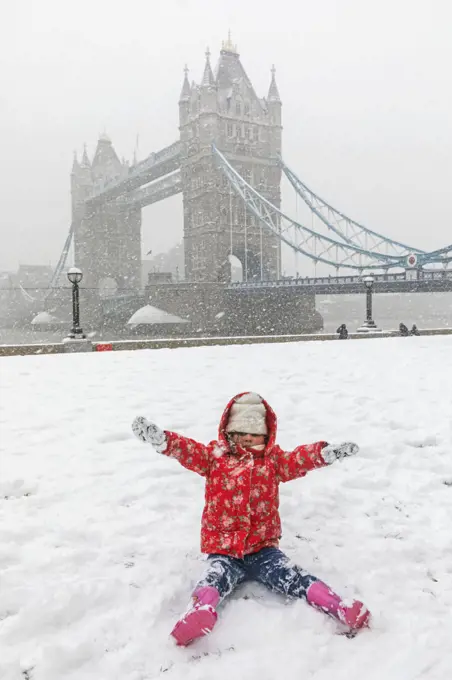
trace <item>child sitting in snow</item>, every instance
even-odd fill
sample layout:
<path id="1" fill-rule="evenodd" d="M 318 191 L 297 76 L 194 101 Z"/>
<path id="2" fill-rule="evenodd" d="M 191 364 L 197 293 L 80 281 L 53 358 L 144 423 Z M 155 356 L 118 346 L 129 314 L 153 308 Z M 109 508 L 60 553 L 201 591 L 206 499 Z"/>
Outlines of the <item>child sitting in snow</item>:
<path id="1" fill-rule="evenodd" d="M 350 442 L 336 446 L 323 441 L 297 447 L 291 452 L 285 452 L 276 444 L 277 416 L 267 402 L 255 393 L 248 392 L 237 395 L 227 405 L 220 420 L 218 440 L 205 445 L 176 433 L 162 430 L 142 417 L 135 418 L 131 429 L 140 440 L 152 444 L 156 451 L 179 461 L 182 465 L 206 478 L 205 505 L 202 517 L 201 551 L 208 554 L 208 568 L 195 588 L 187 611 L 176 624 L 171 634 L 179 645 L 186 645 L 210 632 L 216 623 L 218 604 L 245 580 L 255 580 L 275 591 L 291 597 L 305 598 L 309 604 L 324 611 L 353 630 L 367 625 L 370 613 L 360 601 L 345 602 L 324 583 L 292 563 L 278 547 L 281 531 L 278 484 L 301 477 L 311 470 L 325 466 L 358 452 L 358 446 Z"/>

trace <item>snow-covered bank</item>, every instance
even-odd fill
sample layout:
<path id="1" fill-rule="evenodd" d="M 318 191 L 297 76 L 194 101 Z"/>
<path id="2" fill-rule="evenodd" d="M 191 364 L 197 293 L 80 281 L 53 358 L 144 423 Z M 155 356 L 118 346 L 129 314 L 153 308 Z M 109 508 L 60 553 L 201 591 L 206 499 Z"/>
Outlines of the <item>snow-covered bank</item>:
<path id="1" fill-rule="evenodd" d="M 367 340 L 361 343 L 310 343 L 11 358 L 0 362 L 1 415 L 0 430 L 0 676 L 2 680 L 89 680 L 200 679 L 273 680 L 283 674 L 288 678 L 396 680 L 449 680 L 452 661 L 450 634 L 452 627 L 452 337 Z M 363 446 L 360 456 L 281 487 L 282 547 L 293 559 L 344 592 L 361 596 L 375 614 L 373 628 L 352 640 L 334 634 L 337 625 L 299 601 L 287 603 L 254 584 L 245 585 L 224 608 L 214 634 L 186 650 L 176 649 L 167 634 L 187 601 L 190 589 L 203 566 L 199 553 L 199 521 L 203 498 L 203 480 L 137 442 L 130 431 L 131 418 L 140 413 L 154 418 L 162 426 L 207 441 L 215 437 L 219 416 L 229 396 L 245 389 L 257 390 L 269 400 L 279 416 L 279 442 L 285 447 L 318 439 L 337 441 L 352 437 Z"/>

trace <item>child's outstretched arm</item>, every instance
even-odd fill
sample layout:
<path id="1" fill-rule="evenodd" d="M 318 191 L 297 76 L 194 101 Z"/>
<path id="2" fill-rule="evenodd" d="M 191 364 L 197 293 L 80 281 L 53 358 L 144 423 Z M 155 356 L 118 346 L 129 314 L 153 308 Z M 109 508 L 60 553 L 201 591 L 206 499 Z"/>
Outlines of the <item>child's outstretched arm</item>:
<path id="1" fill-rule="evenodd" d="M 211 458 L 207 446 L 188 438 L 173 432 L 163 430 L 153 423 L 143 417 L 139 416 L 134 419 L 132 425 L 132 429 L 137 438 L 146 443 L 150 443 L 157 452 L 177 460 L 186 468 L 195 472 L 203 476 L 207 476 L 209 472 Z"/>
<path id="2" fill-rule="evenodd" d="M 330 444 L 323 441 L 308 445 L 302 445 L 298 447 L 291 452 L 285 452 L 281 450 L 278 459 L 278 474 L 280 481 L 285 482 L 305 476 L 311 470 L 323 467 L 331 464 L 336 461 L 358 453 L 359 449 L 357 444 L 349 442 L 338 445 Z"/>

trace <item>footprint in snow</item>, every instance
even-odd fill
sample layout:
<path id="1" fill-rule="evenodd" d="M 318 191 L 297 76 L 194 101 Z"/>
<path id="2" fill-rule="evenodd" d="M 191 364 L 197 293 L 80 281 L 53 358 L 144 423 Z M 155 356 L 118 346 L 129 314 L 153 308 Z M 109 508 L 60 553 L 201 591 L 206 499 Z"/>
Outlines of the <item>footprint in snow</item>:
<path id="1" fill-rule="evenodd" d="M 7 500 L 14 498 L 16 499 L 29 496 L 36 491 L 37 488 L 35 484 L 28 483 L 21 479 L 15 479 L 17 480 L 2 481 L 0 484 L 0 498 Z"/>

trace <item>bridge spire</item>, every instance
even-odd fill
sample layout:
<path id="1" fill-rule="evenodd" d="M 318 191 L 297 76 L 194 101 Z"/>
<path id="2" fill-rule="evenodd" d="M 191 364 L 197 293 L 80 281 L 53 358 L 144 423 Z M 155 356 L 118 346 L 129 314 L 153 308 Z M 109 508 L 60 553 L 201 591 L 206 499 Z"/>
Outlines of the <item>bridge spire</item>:
<path id="1" fill-rule="evenodd" d="M 237 45 L 232 43 L 231 35 L 231 31 L 229 29 L 228 34 L 228 38 L 226 41 L 222 41 L 222 48 L 221 52 L 225 53 L 229 53 L 233 54 L 238 55 L 237 46 Z"/>
<path id="2" fill-rule="evenodd" d="M 207 47 L 205 54 L 206 60 L 203 77 L 201 83 L 201 87 L 215 87 L 215 81 L 212 70 L 210 62 L 210 51 Z"/>
<path id="3" fill-rule="evenodd" d="M 74 150 L 73 155 L 73 162 L 72 167 L 71 174 L 76 174 L 80 168 L 80 167 L 77 156 L 77 152 L 78 151 Z"/>
<path id="4" fill-rule="evenodd" d="M 271 72 L 272 76 L 268 94 L 268 101 L 279 102 L 281 101 L 277 85 L 275 76 L 276 70 L 274 65 L 272 65 Z"/>
<path id="5" fill-rule="evenodd" d="M 185 65 L 184 70 L 184 77 L 183 84 L 180 96 L 179 102 L 181 102 L 189 100 L 191 95 L 191 89 L 188 78 L 189 69 L 188 69 L 187 65 Z"/>
<path id="6" fill-rule="evenodd" d="M 92 167 L 91 166 L 87 152 L 87 147 L 85 143 L 84 145 L 84 149 L 81 163 L 81 167 L 88 168 Z"/>

